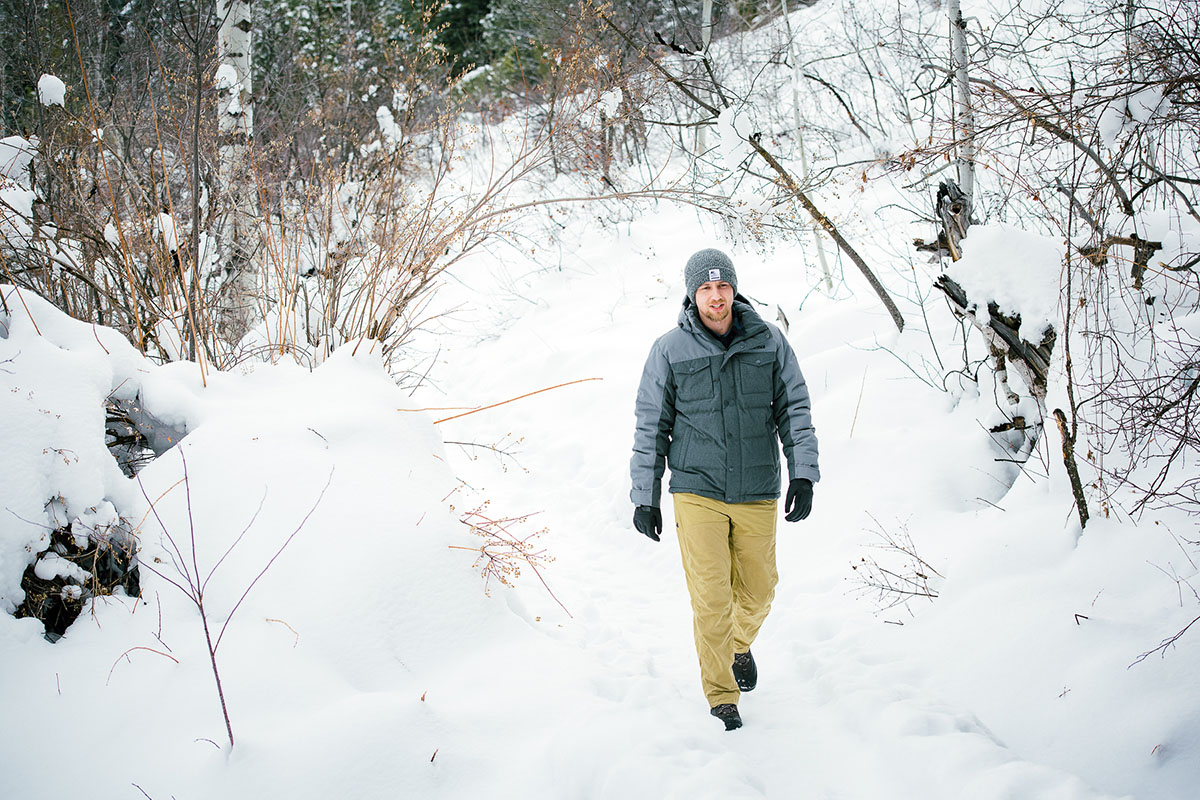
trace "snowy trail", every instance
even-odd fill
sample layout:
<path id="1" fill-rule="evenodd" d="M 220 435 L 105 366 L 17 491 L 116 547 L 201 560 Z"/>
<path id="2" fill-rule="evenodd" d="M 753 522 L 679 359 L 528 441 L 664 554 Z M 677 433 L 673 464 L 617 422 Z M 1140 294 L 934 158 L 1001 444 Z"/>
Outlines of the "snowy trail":
<path id="1" fill-rule="evenodd" d="M 162 579 L 145 577 L 142 598 L 106 597 L 57 644 L 45 642 L 35 619 L 0 624 L 3 659 L 0 796 L 39 798 L 91 791 L 103 797 L 494 798 L 731 798 L 1096 800 L 1075 774 L 1148 797 L 1168 797 L 1194 774 L 1182 687 L 1194 686 L 1184 655 L 1128 671 L 1130 630 L 1158 632 L 1134 617 L 1176 600 L 1152 564 L 1179 558 L 1177 542 L 1162 534 L 1157 553 L 1117 528 L 1093 530 L 1080 542 L 1060 521 L 1064 504 L 1032 481 L 998 524 L 989 503 L 999 499 L 979 423 L 989 409 L 924 387 L 887 351 L 913 349 L 873 305 L 811 297 L 803 310 L 790 303 L 801 258 L 786 250 L 762 257 L 734 250 L 742 286 L 766 311 L 783 304 L 814 401 L 824 471 L 809 520 L 779 527 L 780 584 L 773 611 L 755 647 L 761 684 L 740 703 L 747 727 L 729 735 L 709 715 L 699 684 L 687 595 L 668 503 L 664 541 L 655 544 L 632 530 L 627 471 L 635 387 L 649 344 L 676 319 L 683 257 L 708 238 L 686 215 L 658 212 L 620 230 L 584 233 L 560 272 L 526 268 L 510 258 L 463 276 L 454 331 L 431 335 L 441 354 L 433 383 L 406 399 L 372 355 L 341 351 L 314 372 L 286 364 L 215 377 L 203 392 L 185 364 L 155 370 L 112 333 L 107 353 L 93 330 L 28 297 L 45 334 L 17 318 L 10 326 L 11 390 L 13 470 L 43 464 L 87 480 L 111 459 L 96 429 L 16 430 L 24 419 L 86 420 L 114 384 L 136 379 L 152 403 L 196 421 L 182 446 L 140 473 L 171 531 L 182 537 L 195 519 L 202 564 L 213 565 L 241 530 L 250 531 L 207 595 L 223 616 L 312 504 L 317 513 L 241 606 L 220 656 L 238 744 L 229 750 L 194 609 Z M 898 531 L 909 525 L 945 579 L 938 602 L 881 613 L 856 589 L 851 566 L 870 553 L 874 527 Z M 569 615 L 526 569 L 513 589 L 494 584 L 488 598 L 472 568 L 474 538 L 455 519 L 484 501 L 493 519 L 534 514 L 516 533 L 534 533 L 556 560 L 541 571 Z M 72 735 L 80 719 L 121 720 L 120 735 L 87 737 L 75 771 L 43 767 L 43 745 Z M 419 407 L 481 406 L 586 377 L 596 378 L 432 426 Z M 171 563 L 164 540 L 149 523 L 140 531 L 143 563 Z M 81 465 L 47 458 L 47 439 L 81 453 Z M 176 493 L 184 451 L 191 469 L 188 504 Z M 454 441 L 515 448 L 516 460 Z"/>
<path id="2" fill-rule="evenodd" d="M 884 624 L 869 602 L 852 598 L 847 578 L 866 538 L 864 510 L 885 509 L 898 518 L 925 498 L 911 476 L 894 468 L 915 432 L 894 426 L 904 409 L 875 409 L 872 394 L 856 402 L 871 370 L 878 381 L 903 377 L 889 355 L 848 347 L 846 334 L 871 324 L 876 312 L 846 303 L 793 317 L 792 337 L 813 393 L 825 478 L 817 488 L 814 516 L 800 525 L 779 524 L 781 581 L 774 609 L 756 647 L 761 684 L 740 703 L 747 727 L 728 735 L 706 714 L 691 637 L 691 620 L 668 501 L 664 504 L 665 534 L 658 545 L 639 536 L 631 527 L 627 469 L 634 391 L 649 344 L 675 320 L 679 266 L 700 233 L 688 224 L 635 227 L 623 248 L 644 256 L 610 269 L 598 245 L 560 273 L 547 273 L 524 284 L 525 300 L 537 306 L 514 322 L 486 340 L 468 333 L 445 351 L 439 389 L 456 404 L 484 404 L 570 380 L 599 376 L 603 381 L 568 387 L 440 425 L 447 440 L 490 442 L 502 435 L 523 438 L 518 468 L 487 456 L 453 465 L 496 512 L 508 515 L 541 511 L 537 525 L 550 528 L 543 540 L 556 558 L 544 576 L 574 617 L 568 620 L 530 575 L 506 598 L 547 638 L 547 652 L 518 656 L 535 675 L 541 664 L 555 671 L 531 682 L 559 697 L 525 722 L 541 732 L 546 749 L 530 760 L 551 767 L 513 776 L 513 797 L 525 794 L 530 778 L 552 797 L 663 797 L 962 798 L 1099 798 L 1075 777 L 1017 758 L 966 709 L 953 707 L 926 688 L 919 663 L 905 654 L 898 627 Z M 750 264 L 740 274 L 751 293 L 768 300 L 781 277 Z M 914 409 L 929 399 L 914 391 Z"/>

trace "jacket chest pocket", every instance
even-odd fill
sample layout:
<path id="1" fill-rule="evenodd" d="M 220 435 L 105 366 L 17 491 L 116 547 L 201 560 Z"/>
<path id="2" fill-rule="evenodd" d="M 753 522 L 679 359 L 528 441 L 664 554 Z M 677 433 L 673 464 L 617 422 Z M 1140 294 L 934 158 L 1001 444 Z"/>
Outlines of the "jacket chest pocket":
<path id="1" fill-rule="evenodd" d="M 708 359 L 698 359 L 691 361 L 678 363 L 673 366 L 676 383 L 677 398 L 682 401 L 691 401 L 707 399 L 714 397 L 714 385 Z"/>
<path id="2" fill-rule="evenodd" d="M 771 394 L 773 390 L 774 355 L 770 353 L 750 353 L 743 355 L 736 360 L 736 367 L 740 393 L 745 394 Z"/>

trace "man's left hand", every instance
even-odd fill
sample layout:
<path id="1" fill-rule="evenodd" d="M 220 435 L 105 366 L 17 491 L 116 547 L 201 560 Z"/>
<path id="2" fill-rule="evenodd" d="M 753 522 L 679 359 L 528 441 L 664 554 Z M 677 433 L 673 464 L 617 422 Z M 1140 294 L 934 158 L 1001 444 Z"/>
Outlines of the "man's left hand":
<path id="1" fill-rule="evenodd" d="M 634 511 L 633 523 L 636 530 L 655 541 L 660 541 L 662 530 L 662 519 L 661 510 L 657 507 L 645 505 L 638 505 Z"/>
<path id="2" fill-rule="evenodd" d="M 813 486 L 810 480 L 803 478 L 795 478 L 790 481 L 785 500 L 785 521 L 794 522 L 807 518 L 811 512 L 813 492 Z"/>

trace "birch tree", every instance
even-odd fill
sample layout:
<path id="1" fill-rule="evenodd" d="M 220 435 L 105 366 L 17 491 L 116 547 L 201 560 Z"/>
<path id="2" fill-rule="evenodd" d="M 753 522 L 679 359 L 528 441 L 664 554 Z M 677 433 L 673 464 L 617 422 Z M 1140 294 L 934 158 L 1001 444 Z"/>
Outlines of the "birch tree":
<path id="1" fill-rule="evenodd" d="M 966 39 L 966 23 L 962 16 L 959 0 L 949 0 L 948 13 L 950 22 L 955 115 L 957 129 L 957 173 L 959 187 L 966 197 L 968 206 L 966 218 L 970 218 L 974 197 L 975 127 L 974 113 L 970 93 Z"/>
<path id="2" fill-rule="evenodd" d="M 712 0 L 703 0 L 702 7 L 701 32 L 701 51 L 706 54 L 711 43 L 712 31 L 713 4 Z M 696 150 L 697 156 L 702 158 L 708 149 L 707 138 L 707 127 L 704 123 L 697 126 L 697 137 Z M 698 157 L 695 164 L 699 168 L 701 162 Z"/>
<path id="3" fill-rule="evenodd" d="M 254 263 L 256 231 L 256 218 L 253 185 L 249 173 L 249 149 L 253 133 L 251 0 L 218 0 L 218 12 L 221 22 L 218 41 L 218 66 L 215 83 L 218 94 L 218 175 L 224 199 L 219 234 L 223 266 L 223 284 L 220 289 L 219 322 L 223 336 L 232 344 L 240 340 L 252 323 L 258 281 Z"/>

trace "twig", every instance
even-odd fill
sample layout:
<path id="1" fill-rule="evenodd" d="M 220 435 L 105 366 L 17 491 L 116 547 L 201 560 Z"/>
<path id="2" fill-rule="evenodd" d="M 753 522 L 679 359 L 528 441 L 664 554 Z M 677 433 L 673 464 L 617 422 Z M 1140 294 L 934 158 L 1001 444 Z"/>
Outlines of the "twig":
<path id="1" fill-rule="evenodd" d="M 597 377 L 576 380 L 537 390 L 506 400 L 473 409 L 462 413 L 434 421 L 435 425 L 506 404 L 538 394 L 567 386 L 590 381 L 598 381 L 604 379 Z"/>
<path id="2" fill-rule="evenodd" d="M 551 589 L 538 568 L 538 562 L 545 562 L 548 558 L 545 550 L 531 551 L 530 541 L 541 532 L 536 532 L 522 539 L 512 534 L 506 526 L 515 523 L 521 523 L 540 512 L 496 520 L 484 516 L 481 511 L 489 503 L 485 502 L 482 506 L 466 513 L 460 520 L 476 534 L 488 540 L 480 548 L 474 548 L 450 544 L 449 548 L 479 553 L 476 563 L 485 562 L 482 570 L 486 593 L 488 583 L 492 577 L 509 586 L 508 574 L 519 575 L 519 567 L 514 561 L 521 561 L 530 568 L 551 597 L 567 614 L 570 619 L 574 616 Z"/>
<path id="3" fill-rule="evenodd" d="M 1107 163 L 1088 145 L 1079 138 L 1025 104 L 1012 93 L 994 82 L 983 78 L 972 77 L 969 82 L 986 87 L 1010 103 L 1022 118 L 1027 119 L 1033 125 L 1046 131 L 1062 141 L 1075 147 L 1093 162 L 1115 192 L 1122 210 L 1127 217 L 1135 214 L 1131 200 Z M 943 67 L 932 64 L 923 64 L 923 68 L 944 73 L 950 72 Z"/>
<path id="4" fill-rule="evenodd" d="M 143 646 L 136 646 L 125 650 L 115 661 L 111 668 L 106 681 L 107 686 L 111 680 L 111 677 L 116 666 L 122 658 L 127 658 L 130 653 L 138 650 L 151 652 L 162 656 L 171 660 L 179 665 L 179 660 L 168 654 L 155 649 Z"/>
<path id="5" fill-rule="evenodd" d="M 421 377 L 413 387 L 409 394 L 409 398 L 417 391 L 424 382 L 436 364 L 441 351 L 441 346 L 430 361 L 430 365 L 421 376 Z"/>
<path id="6" fill-rule="evenodd" d="M 159 500 L 180 483 L 184 484 L 191 550 L 191 563 L 190 567 L 158 511 L 156 502 L 150 500 L 139 476 L 138 481 L 139 487 L 164 535 L 174 551 L 172 561 L 183 582 L 173 580 L 148 562 L 139 562 L 154 574 L 179 589 L 197 608 L 204 634 L 212 671 L 231 749 L 236 745 L 217 661 L 217 650 L 227 628 L 236 613 L 251 591 L 304 526 L 319 505 L 332 481 L 333 473 L 331 469 L 325 485 L 314 503 L 295 529 L 284 541 L 258 574 L 246 587 L 226 617 L 214 640 L 206 603 L 205 590 L 218 569 L 242 540 L 257 519 L 265 501 L 266 491 L 249 523 L 203 578 L 199 566 L 195 521 L 191 498 L 189 473 L 184 452 L 180 449 L 183 477 L 161 495 Z"/>
<path id="7" fill-rule="evenodd" d="M 908 562 L 903 564 L 904 574 L 883 566 L 875 558 L 861 557 L 859 563 L 850 565 L 862 587 L 861 593 L 878 593 L 876 601 L 882 611 L 900 605 L 907 607 L 908 601 L 916 597 L 923 597 L 932 601 L 939 596 L 929 585 L 930 575 L 942 578 L 941 573 L 919 556 L 905 526 L 901 525 L 901 533 L 894 535 L 887 531 L 872 515 L 868 514 L 876 526 L 874 534 L 883 542 L 872 547 L 900 554 Z"/>
<path id="8" fill-rule="evenodd" d="M 280 619 L 266 618 L 266 621 L 272 623 L 277 623 L 282 625 L 292 632 L 295 638 L 293 648 L 295 648 L 298 644 L 300 637 L 297 631 L 286 622 Z"/>
<path id="9" fill-rule="evenodd" d="M 852 439 L 857 420 L 858 413 L 865 388 L 865 382 L 867 375 L 868 368 L 865 366 L 862 381 L 860 387 L 860 391 L 856 405 L 848 438 Z"/>
<path id="10" fill-rule="evenodd" d="M 264 576 L 274 563 L 304 526 L 320 504 L 332 481 L 334 472 L 332 468 L 326 482 L 316 500 L 295 529 L 280 546 L 273 556 L 269 559 L 267 563 L 246 588 L 237 602 L 229 613 L 217 639 L 216 645 L 219 646 L 220 642 L 229 623 L 240 606 L 260 579 Z"/>
<path id="11" fill-rule="evenodd" d="M 848 103 L 833 85 L 824 79 L 816 75 L 808 73 L 802 73 L 804 77 L 819 83 L 828 89 L 834 96 L 846 112 L 851 122 L 858 131 L 862 134 L 865 139 L 870 139 L 869 135 L 859 123 L 851 108 Z"/>
<path id="12" fill-rule="evenodd" d="M 1162 641 L 1158 646 L 1151 650 L 1141 654 L 1136 660 L 1129 665 L 1129 668 L 1141 663 L 1154 653 L 1159 652 L 1164 656 L 1167 648 L 1172 646 L 1195 624 L 1200 621 L 1200 616 L 1197 616 L 1181 630 L 1172 636 Z"/>
<path id="13" fill-rule="evenodd" d="M 776 183 L 798 200 L 809 215 L 835 242 L 842 251 L 860 270 L 887 310 L 898 330 L 903 331 L 905 320 L 890 295 L 861 256 L 841 234 L 836 226 L 813 202 L 803 190 L 800 184 L 761 143 L 760 136 L 752 135 L 744 139 L 777 175 Z M 607 15 L 601 14 L 601 19 L 642 56 L 643 60 L 687 97 L 714 117 L 721 115 L 721 109 L 701 98 L 680 79 L 642 48 L 638 48 L 628 33 L 613 22 Z M 720 94 L 721 88 L 705 58 L 707 72 L 714 89 Z"/>

